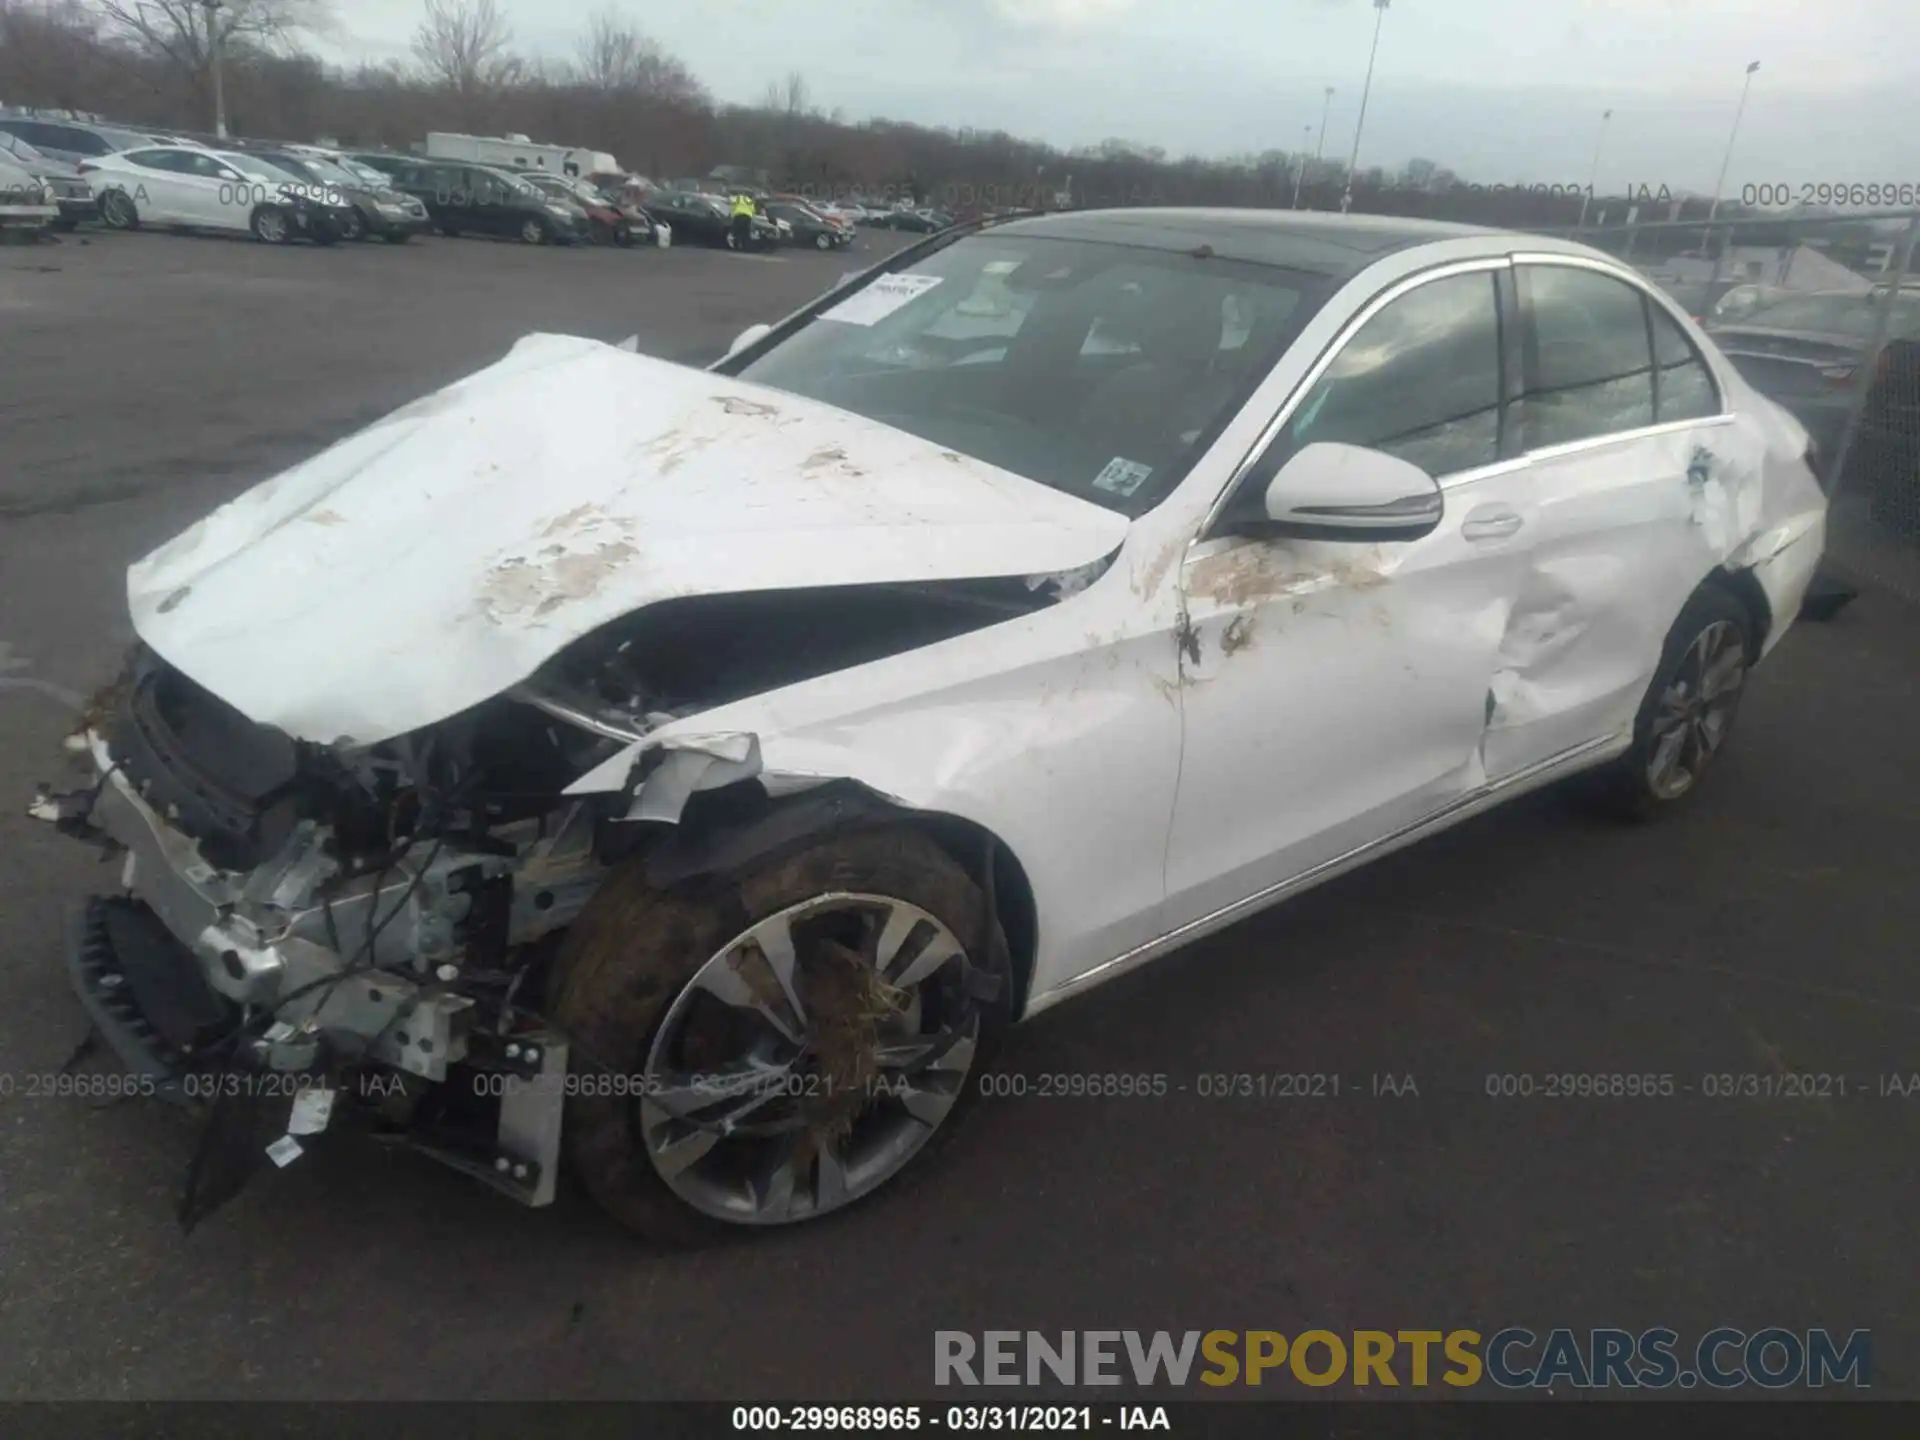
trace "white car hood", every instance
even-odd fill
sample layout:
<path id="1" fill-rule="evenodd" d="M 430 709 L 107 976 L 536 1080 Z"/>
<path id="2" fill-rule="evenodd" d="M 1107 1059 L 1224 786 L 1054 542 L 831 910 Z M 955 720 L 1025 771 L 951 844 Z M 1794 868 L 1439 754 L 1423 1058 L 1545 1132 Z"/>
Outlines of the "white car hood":
<path id="1" fill-rule="evenodd" d="M 1118 547 L 1130 522 L 1103 508 L 832 407 L 583 339 L 534 334 L 491 367 L 403 409 L 228 503 L 129 569 L 129 603 L 135 631 L 164 659 L 254 720 L 314 742 L 372 744 L 447 717 L 519 683 L 570 642 L 636 609 L 670 597 L 825 586 L 1055 573 L 1093 563 Z"/>

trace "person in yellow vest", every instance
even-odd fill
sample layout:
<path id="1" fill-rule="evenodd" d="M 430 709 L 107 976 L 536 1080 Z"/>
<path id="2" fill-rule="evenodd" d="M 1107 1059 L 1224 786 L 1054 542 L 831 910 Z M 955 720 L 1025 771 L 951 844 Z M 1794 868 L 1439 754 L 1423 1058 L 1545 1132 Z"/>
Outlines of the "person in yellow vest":
<path id="1" fill-rule="evenodd" d="M 733 239 L 737 249 L 744 251 L 750 247 L 753 222 L 756 209 L 753 199 L 744 192 L 737 192 L 732 199 L 731 218 Z"/>

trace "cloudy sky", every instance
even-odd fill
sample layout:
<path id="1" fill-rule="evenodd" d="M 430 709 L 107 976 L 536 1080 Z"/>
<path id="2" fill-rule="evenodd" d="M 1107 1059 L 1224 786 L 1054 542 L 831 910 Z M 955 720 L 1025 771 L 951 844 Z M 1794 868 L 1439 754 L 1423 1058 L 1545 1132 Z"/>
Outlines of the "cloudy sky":
<path id="1" fill-rule="evenodd" d="M 1395 168 L 1414 156 L 1431 157 L 1472 180 L 1586 183 L 1605 109 L 1612 109 L 1598 176 L 1602 192 L 1635 185 L 1710 192 L 1723 155 L 1748 61 L 1760 60 L 1728 184 L 1826 181 L 1920 183 L 1920 10 L 1912 0 L 1394 0 L 1385 17 L 1359 163 Z M 1375 13 L 1369 0 L 500 0 L 522 51 L 569 56 L 590 13 L 611 4 L 685 61 L 722 101 L 752 102 L 789 70 L 801 71 L 822 108 L 943 125 L 997 128 L 1067 146 L 1119 137 L 1180 155 L 1300 148 L 1310 128 L 1317 134 L 1325 87 L 1334 86 L 1326 152 L 1343 156 L 1353 142 Z M 422 9 L 419 0 L 335 0 L 338 34 L 324 49 L 339 60 L 403 58 Z"/>

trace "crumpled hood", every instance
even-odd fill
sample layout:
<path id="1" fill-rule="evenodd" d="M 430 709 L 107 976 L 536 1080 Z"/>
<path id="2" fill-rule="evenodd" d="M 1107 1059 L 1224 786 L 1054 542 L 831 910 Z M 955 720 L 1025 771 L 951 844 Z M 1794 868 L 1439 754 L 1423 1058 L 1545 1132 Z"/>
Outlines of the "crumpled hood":
<path id="1" fill-rule="evenodd" d="M 1129 528 L 1123 516 L 833 407 L 574 337 L 533 335 L 493 366 L 407 407 L 228 503 L 128 570 L 129 603 L 135 631 L 162 657 L 254 720 L 311 741 L 373 743 L 445 718 L 520 682 L 570 642 L 636 609 L 670 597 L 824 586 L 1038 574 L 1072 570 L 1112 553 Z"/>

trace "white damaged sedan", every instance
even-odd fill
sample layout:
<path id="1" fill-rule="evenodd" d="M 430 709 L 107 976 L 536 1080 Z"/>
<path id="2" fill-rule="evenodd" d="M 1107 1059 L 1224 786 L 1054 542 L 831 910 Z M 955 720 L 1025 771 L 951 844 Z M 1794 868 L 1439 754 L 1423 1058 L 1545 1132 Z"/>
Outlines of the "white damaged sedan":
<path id="1" fill-rule="evenodd" d="M 98 1029 L 148 1089 L 200 1107 L 212 1132 L 182 1205 L 189 1220 L 236 1187 L 265 1144 L 285 1164 L 326 1129 L 367 1123 L 533 1205 L 551 1201 L 562 1157 L 606 1210 L 643 1235 L 680 1242 L 816 1217 L 874 1192 L 954 1128 L 1007 1026 L 1303 888 L 1576 771 L 1619 807 L 1653 813 L 1693 795 L 1727 741 L 1748 676 L 1792 622 L 1824 546 L 1825 508 L 1799 424 L 1749 388 L 1680 309 L 1608 256 L 1557 240 L 1391 219 L 1155 209 L 1025 218 L 934 235 L 695 371 L 587 340 L 545 335 L 239 497 L 130 569 L 136 651 L 70 743 L 87 782 L 35 800 L 34 813 L 125 855 L 121 886 L 75 916 L 69 968 Z"/>

